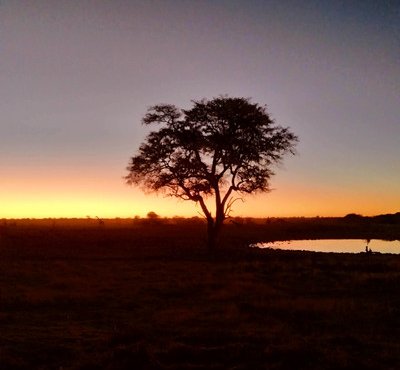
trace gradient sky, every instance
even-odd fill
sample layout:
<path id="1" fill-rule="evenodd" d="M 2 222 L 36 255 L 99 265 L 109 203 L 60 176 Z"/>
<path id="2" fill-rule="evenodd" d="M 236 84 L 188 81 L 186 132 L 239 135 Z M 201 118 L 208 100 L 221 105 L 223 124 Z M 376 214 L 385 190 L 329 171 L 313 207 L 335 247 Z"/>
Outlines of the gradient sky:
<path id="1" fill-rule="evenodd" d="M 253 101 L 266 105 L 278 124 L 289 126 L 300 138 L 297 157 L 287 157 L 272 179 L 272 193 L 247 197 L 244 203 L 237 203 L 233 216 L 341 216 L 351 212 L 370 215 L 400 211 L 400 1 L 301 0 L 285 1 L 215 1 L 39 0 L 32 1 L 0 0 L 0 218 L 43 217 L 130 217 L 154 211 L 163 216 L 196 215 L 199 210 L 193 203 L 147 195 L 124 184 L 125 167 L 148 132 L 139 122 L 149 106 L 159 103 L 172 103 L 183 108 L 189 108 L 191 99 L 210 98 L 223 94 L 251 97 Z"/>

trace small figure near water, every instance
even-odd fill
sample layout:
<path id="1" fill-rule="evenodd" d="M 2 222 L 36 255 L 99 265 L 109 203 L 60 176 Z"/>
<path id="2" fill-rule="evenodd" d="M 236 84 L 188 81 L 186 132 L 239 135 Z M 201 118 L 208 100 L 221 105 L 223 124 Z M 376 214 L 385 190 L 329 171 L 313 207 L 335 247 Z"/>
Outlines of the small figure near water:
<path id="1" fill-rule="evenodd" d="M 369 248 L 370 239 L 366 239 L 367 244 L 365 248 L 365 252 L 368 254 L 372 254 L 372 250 L 373 249 Z"/>

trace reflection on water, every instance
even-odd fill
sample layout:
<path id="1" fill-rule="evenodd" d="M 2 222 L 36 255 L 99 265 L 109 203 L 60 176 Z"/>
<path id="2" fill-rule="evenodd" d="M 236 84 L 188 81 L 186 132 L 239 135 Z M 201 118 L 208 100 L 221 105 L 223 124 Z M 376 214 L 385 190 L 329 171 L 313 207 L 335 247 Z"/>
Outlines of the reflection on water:
<path id="1" fill-rule="evenodd" d="M 252 247 L 277 249 L 290 250 L 299 250 L 321 252 L 350 253 L 357 253 L 369 251 L 373 252 L 399 254 L 400 252 L 400 240 L 392 241 L 381 240 L 375 239 L 371 240 L 355 239 L 318 239 L 316 240 L 299 240 L 281 241 L 265 243 L 260 243 L 249 245 Z"/>

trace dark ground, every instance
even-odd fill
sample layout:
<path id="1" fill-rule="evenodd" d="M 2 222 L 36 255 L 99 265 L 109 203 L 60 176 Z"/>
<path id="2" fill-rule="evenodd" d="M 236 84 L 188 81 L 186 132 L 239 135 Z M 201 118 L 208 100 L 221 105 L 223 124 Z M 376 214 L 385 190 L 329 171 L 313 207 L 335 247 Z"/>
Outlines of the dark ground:
<path id="1" fill-rule="evenodd" d="M 273 251 L 244 248 L 250 242 L 297 238 L 400 238 L 400 225 L 329 219 L 262 220 L 240 220 L 226 227 L 221 249 L 212 256 L 206 253 L 203 243 L 204 225 L 198 221 L 145 221 L 106 220 L 103 226 L 94 220 L 72 221 L 55 220 L 6 222 L 0 229 L 0 370 L 27 369 L 86 370 L 107 369 L 400 369 L 400 255 L 332 254 Z"/>

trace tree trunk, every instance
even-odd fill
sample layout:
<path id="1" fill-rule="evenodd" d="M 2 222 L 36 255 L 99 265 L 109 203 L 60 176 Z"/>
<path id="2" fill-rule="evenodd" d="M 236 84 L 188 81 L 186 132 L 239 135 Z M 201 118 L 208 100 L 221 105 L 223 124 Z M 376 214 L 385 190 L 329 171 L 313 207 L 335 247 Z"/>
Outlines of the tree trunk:
<path id="1" fill-rule="evenodd" d="M 207 246 L 209 251 L 211 252 L 215 251 L 215 250 L 217 246 L 217 237 L 218 237 L 214 224 L 208 224 L 207 233 L 208 238 L 207 241 Z"/>
<path id="2" fill-rule="evenodd" d="M 209 220 L 207 224 L 207 232 L 208 238 L 207 242 L 208 250 L 211 252 L 215 251 L 218 246 L 218 241 L 220 232 L 222 225 L 222 221 L 220 220 L 215 220 L 217 221 L 211 220 L 212 221 Z"/>

